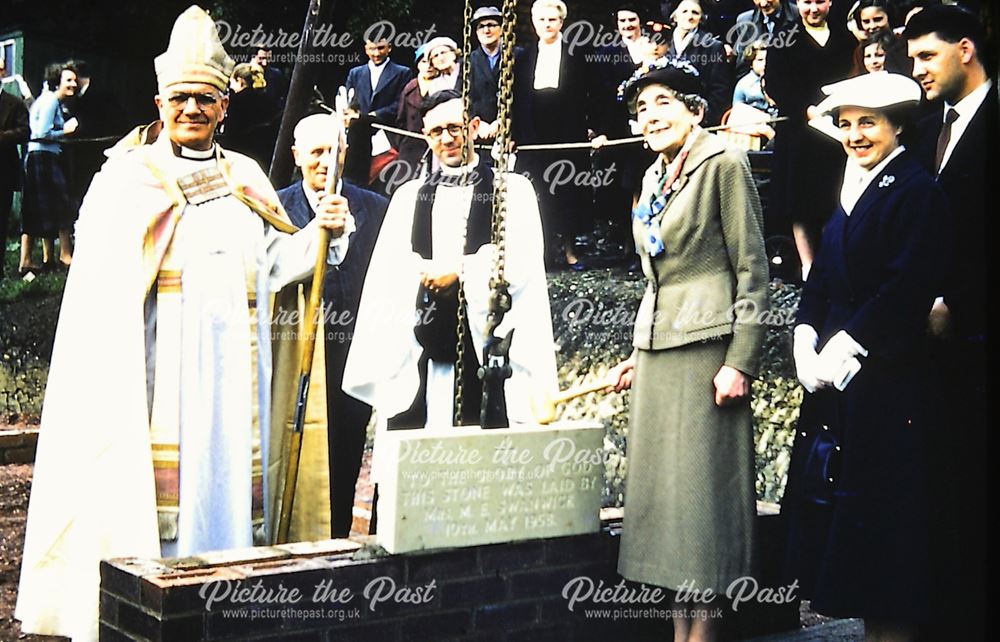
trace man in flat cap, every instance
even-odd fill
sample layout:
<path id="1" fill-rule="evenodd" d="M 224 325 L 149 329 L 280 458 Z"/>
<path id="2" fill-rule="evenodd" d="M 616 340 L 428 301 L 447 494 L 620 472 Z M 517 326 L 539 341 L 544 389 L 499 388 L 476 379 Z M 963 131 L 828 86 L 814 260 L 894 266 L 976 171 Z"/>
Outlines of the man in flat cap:
<path id="1" fill-rule="evenodd" d="M 308 274 L 321 250 L 335 264 L 344 254 L 351 221 L 346 205 L 322 213 L 301 231 L 290 222 L 260 167 L 246 156 L 222 150 L 212 139 L 229 103 L 225 92 L 234 63 L 224 51 L 210 16 L 194 5 L 176 20 L 166 52 L 155 59 L 159 94 L 154 98 L 162 120 L 117 145 L 85 196 L 77 229 L 77 251 L 64 295 L 42 415 L 16 614 L 26 632 L 63 635 L 79 640 L 97 639 L 99 560 L 119 556 L 157 557 L 180 556 L 269 542 L 269 484 L 263 468 L 270 463 L 271 294 Z M 320 226 L 331 232 L 330 248 L 319 248 Z"/>
<path id="2" fill-rule="evenodd" d="M 472 15 L 472 27 L 480 44 L 469 56 L 469 117 L 478 116 L 480 123 L 476 138 L 488 141 L 495 139 L 500 128 L 497 118 L 498 105 L 496 96 L 500 93 L 501 50 L 503 46 L 503 16 L 497 7 L 479 7 Z M 524 47 L 514 46 L 513 89 L 513 108 L 510 114 L 513 140 L 517 140 L 525 123 L 528 96 L 524 93 L 527 89 L 523 81 L 530 70 L 522 69 L 521 57 L 524 53 Z"/>

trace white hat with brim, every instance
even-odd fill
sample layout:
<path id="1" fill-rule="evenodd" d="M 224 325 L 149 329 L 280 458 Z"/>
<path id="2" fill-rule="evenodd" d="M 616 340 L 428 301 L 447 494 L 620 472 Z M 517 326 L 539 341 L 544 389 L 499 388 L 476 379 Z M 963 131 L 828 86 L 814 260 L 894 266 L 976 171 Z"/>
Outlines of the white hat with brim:
<path id="1" fill-rule="evenodd" d="M 827 97 L 815 108 L 819 115 L 809 121 L 810 126 L 835 139 L 840 140 L 840 132 L 833 120 L 832 113 L 842 107 L 856 107 L 879 110 L 895 107 L 915 106 L 919 103 L 922 93 L 920 86 L 912 79 L 906 76 L 882 71 L 862 75 L 822 87 L 822 91 Z"/>
<path id="2" fill-rule="evenodd" d="M 442 46 L 445 46 L 457 52 L 459 48 L 455 40 L 446 36 L 439 36 L 433 38 L 423 45 L 424 51 L 429 58 L 434 52 L 434 50 Z"/>

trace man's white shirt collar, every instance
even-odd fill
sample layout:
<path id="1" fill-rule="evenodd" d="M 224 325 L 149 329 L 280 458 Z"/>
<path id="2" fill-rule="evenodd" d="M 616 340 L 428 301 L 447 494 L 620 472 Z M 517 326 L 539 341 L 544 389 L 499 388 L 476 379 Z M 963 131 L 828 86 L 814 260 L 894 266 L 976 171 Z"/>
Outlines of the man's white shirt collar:
<path id="1" fill-rule="evenodd" d="M 559 81 L 563 38 L 560 31 L 553 43 L 545 43 L 539 40 L 538 45 L 538 55 L 536 63 L 533 87 L 534 89 L 559 88 Z"/>
<path id="2" fill-rule="evenodd" d="M 951 134 L 948 145 L 942 158 L 941 171 L 946 167 L 955 148 L 968 126 L 970 122 L 981 106 L 992 89 L 992 80 L 987 80 L 961 100 L 956 105 L 950 105 L 945 101 L 943 116 L 947 114 L 950 109 L 954 109 L 958 114 L 958 118 L 952 123 Z"/>
<path id="3" fill-rule="evenodd" d="M 373 95 L 379 82 L 380 77 L 386 68 L 389 61 L 387 57 L 381 65 L 376 65 L 370 61 L 368 62 L 371 78 L 371 86 Z"/>
<path id="4" fill-rule="evenodd" d="M 464 166 L 452 167 L 441 164 L 440 169 L 443 175 L 452 176 L 461 176 L 463 172 L 471 172 L 479 165 L 479 155 L 474 152 L 470 163 Z"/>
<path id="5" fill-rule="evenodd" d="M 216 146 L 214 143 L 208 150 L 198 150 L 186 147 L 182 145 L 177 145 L 178 157 L 193 160 L 207 160 L 213 158 L 216 153 Z"/>

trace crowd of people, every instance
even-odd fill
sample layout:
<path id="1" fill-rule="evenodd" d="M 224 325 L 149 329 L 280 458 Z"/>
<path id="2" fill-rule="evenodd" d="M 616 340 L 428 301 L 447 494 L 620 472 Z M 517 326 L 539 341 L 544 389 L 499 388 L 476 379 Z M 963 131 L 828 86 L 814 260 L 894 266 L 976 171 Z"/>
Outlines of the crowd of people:
<path id="1" fill-rule="evenodd" d="M 255 159 L 216 142 L 238 94 L 271 86 L 260 66 L 240 69 L 228 55 L 205 12 L 194 6 L 179 17 L 166 52 L 156 59 L 160 121 L 115 146 L 87 192 L 76 227 L 78 248 L 67 285 L 43 411 L 17 612 L 28 631 L 95 636 L 97 560 L 110 554 L 155 557 L 273 542 L 288 419 L 289 350 L 269 323 L 297 305 L 297 289 L 319 255 L 327 260 L 320 420 L 328 429 L 309 507 L 298 504 L 301 536 L 347 536 L 366 426 L 376 412 L 376 458 L 397 430 L 479 423 L 492 394 L 507 423 L 532 422 L 533 397 L 555 393 L 556 371 L 545 269 L 559 263 L 585 269 L 575 238 L 595 224 L 588 212 L 597 198 L 626 223 L 647 285 L 634 320 L 634 353 L 612 370 L 609 389 L 632 389 L 625 518 L 618 571 L 627 579 L 676 590 L 685 585 L 722 594 L 733 580 L 755 573 L 753 433 L 749 397 L 763 346 L 770 274 L 764 237 L 786 224 L 798 247 L 804 285 L 794 331 L 793 361 L 805 394 L 782 509 L 788 529 L 785 575 L 822 614 L 864 618 L 868 640 L 981 639 L 978 617 L 985 612 L 985 537 L 987 337 L 987 184 L 997 153 L 997 97 L 983 27 L 971 11 L 921 0 L 907 9 L 901 25 L 889 0 L 862 0 L 850 11 L 829 0 L 761 1 L 734 20 L 741 29 L 712 36 L 700 1 L 679 0 L 661 25 L 624 3 L 613 13 L 619 39 L 615 47 L 577 50 L 563 33 L 568 8 L 559 0 L 537 0 L 531 7 L 537 41 L 515 49 L 511 118 L 513 146 L 586 142 L 585 148 L 521 150 L 513 168 L 495 167 L 488 145 L 501 129 L 497 113 L 502 14 L 495 6 L 477 9 L 470 25 L 480 44 L 465 60 L 454 38 L 435 36 L 415 51 L 416 74 L 393 61 L 387 40 L 365 42 L 368 63 L 349 70 L 339 113 L 306 116 L 296 126 L 291 150 L 302 179 L 276 192 Z M 79 90 L 80 66 L 55 65 L 31 111 L 25 194 L 27 263 L 33 236 L 57 238 L 76 214 L 69 182 L 59 169 L 59 140 L 85 124 L 63 108 Z M 770 133 L 774 157 L 769 212 L 763 209 L 746 153 L 710 132 L 740 100 L 762 114 L 783 116 Z M 617 181 L 595 190 L 550 179 L 557 162 L 581 172 L 615 166 Z M 674 618 L 674 640 L 718 640 L 720 622 L 695 615 Z M 493 183 L 506 181 L 506 243 L 492 238 Z M 498 315 L 496 266 L 504 262 L 509 310 Z M 408 181 L 389 180 L 401 163 L 416 166 Z M 498 390 L 489 385 L 492 368 L 508 369 Z M 644 147 L 606 144 L 637 133 Z M 108 378 L 85 376 L 96 362 L 107 363 Z M 329 515 L 319 534 L 308 516 Z M 754 30 L 754 38 L 727 41 L 739 30 Z M 0 117 L 18 120 L 4 101 Z M 377 125 L 419 133 L 410 138 Z M 376 461 L 372 479 L 387 479 Z"/>
<path id="2" fill-rule="evenodd" d="M 74 225 L 91 180 L 106 159 L 104 151 L 123 135 L 126 125 L 119 117 L 118 102 L 113 93 L 93 85 L 90 65 L 84 60 L 75 59 L 46 65 L 36 98 L 22 78 L 18 78 L 21 96 L 1 90 L 0 151 L 4 157 L 0 193 L 0 277 L 3 273 L 14 191 L 21 191 L 21 240 L 18 276 L 36 275 L 46 270 L 66 270 L 72 262 Z M 282 72 L 269 66 L 270 50 L 260 47 L 250 62 L 237 65 L 228 89 L 232 101 L 225 128 L 219 134 L 229 148 L 245 153 L 265 167 L 270 164 L 287 86 Z M 0 79 L 6 74 L 6 63 L 0 59 Z M 37 240 L 41 240 L 41 261 L 37 255 Z"/>
<path id="3" fill-rule="evenodd" d="M 606 141 L 634 135 L 635 123 L 621 123 L 617 88 L 639 68 L 666 54 L 686 59 L 698 69 L 708 94 L 703 126 L 729 125 L 730 141 L 750 149 L 773 149 L 773 181 L 767 201 L 765 235 L 793 237 L 803 277 L 807 275 L 823 221 L 834 204 L 835 182 L 826 179 L 837 163 L 837 148 L 807 126 L 807 107 L 815 102 L 821 86 L 856 75 L 881 71 L 908 74 L 912 68 L 901 33 L 909 17 L 941 0 L 863 0 L 852 5 L 845 0 L 753 0 L 745 3 L 680 0 L 650 12 L 631 2 L 614 3 L 607 17 L 617 36 L 615 43 L 596 46 L 563 35 L 573 19 L 562 0 L 532 3 L 532 27 L 537 39 L 515 46 L 510 129 L 515 146 L 591 142 L 592 148 L 525 151 L 518 155 L 516 170 L 530 177 L 542 202 L 547 268 L 587 269 L 587 258 L 579 256 L 595 235 L 606 234 L 625 249 L 622 258 L 637 268 L 628 240 L 629 215 L 639 194 L 641 174 L 653 157 L 637 144 L 604 148 Z M 392 60 L 393 46 L 386 40 L 364 43 L 368 63 L 349 70 L 343 84 L 354 91 L 356 118 L 351 127 L 352 146 L 346 176 L 386 196 L 410 178 L 426 175 L 436 167 L 420 130 L 419 101 L 440 89 L 461 89 L 463 74 L 468 74 L 471 115 L 481 118 L 476 144 L 488 145 L 496 140 L 503 16 L 497 7 L 482 6 L 472 16 L 473 51 L 463 53 L 454 38 L 436 34 L 414 51 L 413 69 Z M 85 189 L 101 161 L 99 146 L 65 144 L 97 133 L 73 131 L 78 124 L 91 129 L 97 120 L 102 133 L 115 133 L 97 113 L 78 115 L 87 91 L 82 75 L 79 89 L 70 86 L 82 63 L 55 64 L 47 73 L 29 152 L 36 152 L 26 182 L 20 273 L 69 264 L 71 253 L 71 227 Z M 287 77 L 270 62 L 271 51 L 260 45 L 236 69 L 229 88 L 231 103 L 219 137 L 229 148 L 248 154 L 266 168 L 270 165 L 287 88 Z M 56 129 L 52 109 L 41 111 L 54 98 L 69 129 Z M 32 257 L 34 238 L 44 239 L 41 265 Z M 379 124 L 413 132 L 412 138 L 381 130 Z M 66 71 L 66 87 L 54 76 L 56 66 Z M 49 252 L 56 237 L 60 242 L 58 260 Z M 70 197 L 60 197 L 61 183 Z M 40 193 L 37 185 L 54 185 Z"/>

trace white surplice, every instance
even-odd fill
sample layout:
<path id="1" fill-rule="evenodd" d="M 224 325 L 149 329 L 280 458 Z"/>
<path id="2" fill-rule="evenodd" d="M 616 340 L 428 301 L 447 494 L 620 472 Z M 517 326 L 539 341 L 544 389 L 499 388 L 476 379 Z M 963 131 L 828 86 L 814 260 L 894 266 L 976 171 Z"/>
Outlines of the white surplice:
<path id="1" fill-rule="evenodd" d="M 464 238 L 474 187 L 437 185 L 432 213 L 433 260 L 425 260 L 412 249 L 411 237 L 415 204 L 423 178 L 403 184 L 392 197 L 363 288 L 356 330 L 345 370 L 344 391 L 376 408 L 378 420 L 371 476 L 377 481 L 383 476 L 380 453 L 388 446 L 394 431 L 385 431 L 386 421 L 409 407 L 419 388 L 418 362 L 423 350 L 414 335 L 415 304 L 421 273 L 459 272 L 464 284 L 470 326 L 477 359 L 481 362 L 486 326 L 490 276 L 496 256 L 495 245 L 485 244 L 474 255 L 463 256 Z M 526 177 L 508 173 L 506 271 L 513 303 L 496 333 L 499 338 L 516 328 L 509 353 L 513 374 L 504 385 L 510 423 L 533 423 L 532 398 L 554 395 L 557 387 L 552 323 L 544 269 L 542 231 L 534 190 Z M 436 429 L 453 425 L 453 363 L 428 362 L 426 427 Z M 461 170 L 444 167 L 442 172 L 454 174 Z"/>

